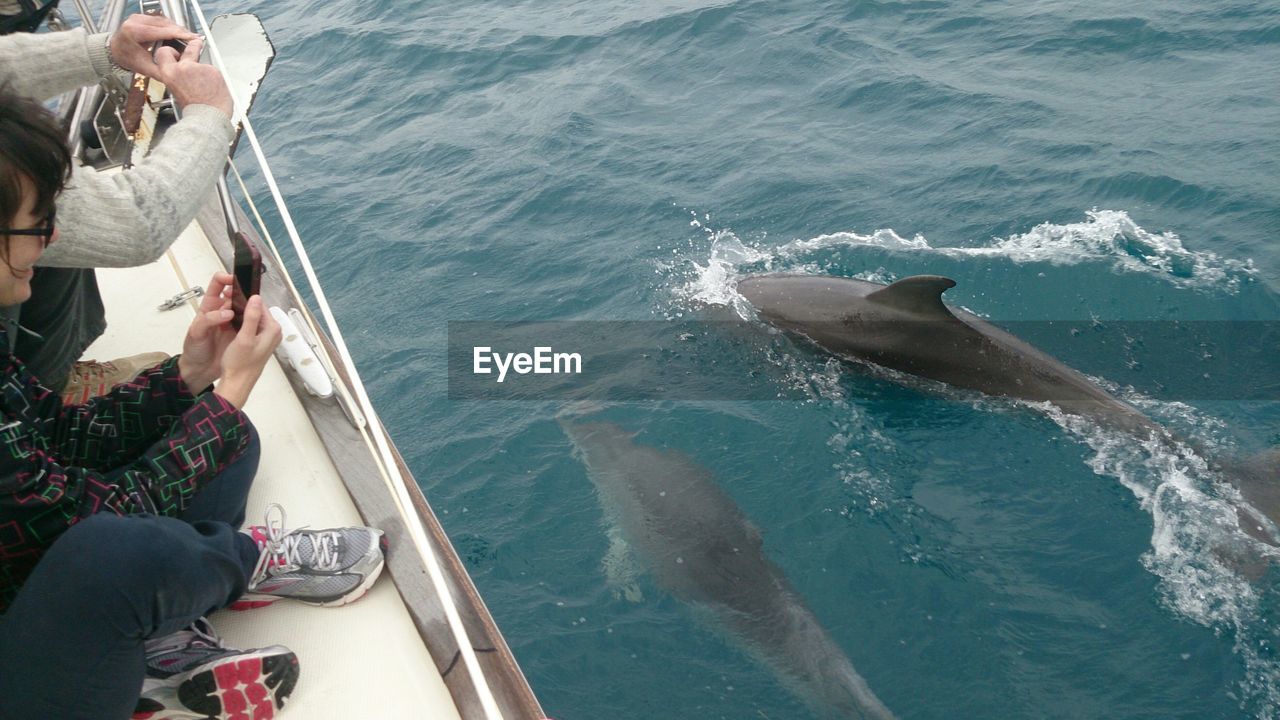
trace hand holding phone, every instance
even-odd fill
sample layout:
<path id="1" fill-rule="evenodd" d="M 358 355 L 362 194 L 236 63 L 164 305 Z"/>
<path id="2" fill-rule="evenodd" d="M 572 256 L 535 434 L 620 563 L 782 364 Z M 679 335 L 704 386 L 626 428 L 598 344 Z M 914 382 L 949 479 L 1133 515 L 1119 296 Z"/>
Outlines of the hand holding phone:
<path id="1" fill-rule="evenodd" d="M 204 294 L 184 340 L 183 349 L 178 362 L 179 373 L 191 392 L 197 393 L 212 383 L 222 374 L 222 358 L 225 350 L 237 334 L 231 327 L 231 289 L 235 278 L 228 272 L 219 272 L 214 274 Z"/>
<path id="2" fill-rule="evenodd" d="M 281 326 L 264 307 L 261 297 L 251 297 L 245 302 L 242 327 L 236 331 L 230 328 L 232 316 L 232 289 L 236 282 L 232 273 L 219 272 L 215 274 L 188 331 L 178 363 L 179 374 L 191 392 L 198 393 L 216 380 L 221 379 L 214 391 L 235 406 L 243 407 L 269 359 L 281 340 Z"/>
<path id="3" fill-rule="evenodd" d="M 179 57 L 183 54 L 188 45 L 187 41 L 180 39 L 172 39 L 172 38 L 163 41 L 156 46 L 157 51 L 161 47 L 168 47 L 174 49 Z"/>
<path id="4" fill-rule="evenodd" d="M 242 327 L 227 346 L 222 356 L 222 378 L 214 391 L 239 409 L 243 407 L 273 352 L 280 342 L 282 334 L 281 327 L 267 310 L 260 296 L 247 301 Z"/>
<path id="5" fill-rule="evenodd" d="M 110 40 L 110 51 L 112 59 L 121 67 L 132 72 L 142 73 L 154 77 L 155 65 L 153 55 L 155 44 L 160 41 L 175 40 L 191 41 L 199 36 L 162 16 L 141 14 L 134 14 L 125 19 Z"/>

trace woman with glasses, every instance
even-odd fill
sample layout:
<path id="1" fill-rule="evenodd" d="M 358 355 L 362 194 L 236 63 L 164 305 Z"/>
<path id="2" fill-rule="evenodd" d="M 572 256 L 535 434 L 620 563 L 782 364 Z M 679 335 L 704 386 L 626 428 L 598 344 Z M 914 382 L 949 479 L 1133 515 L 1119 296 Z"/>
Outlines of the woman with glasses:
<path id="1" fill-rule="evenodd" d="M 13 356 L 0 351 L 0 718 L 127 718 L 137 710 L 147 717 L 231 717 L 230 691 L 257 705 L 253 717 L 269 717 L 293 688 L 297 659 L 284 647 L 242 651 L 223 648 L 197 618 L 242 596 L 267 552 L 252 536 L 238 531 L 258 459 L 258 440 L 241 408 L 279 341 L 280 329 L 257 297 L 250 300 L 240 332 L 230 329 L 229 273 L 217 273 L 186 336 L 183 352 L 83 406 L 67 407 Z M 56 210 L 72 161 L 57 123 L 40 105 L 0 87 L 0 304 L 18 304 L 30 297 L 33 266 L 59 238 Z M 8 346 L 0 328 L 0 349 Z"/>

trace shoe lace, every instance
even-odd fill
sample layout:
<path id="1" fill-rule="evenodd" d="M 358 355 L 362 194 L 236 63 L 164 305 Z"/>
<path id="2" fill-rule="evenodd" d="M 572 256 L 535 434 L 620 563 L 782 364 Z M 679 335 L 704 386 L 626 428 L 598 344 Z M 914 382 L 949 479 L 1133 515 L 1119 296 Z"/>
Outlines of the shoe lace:
<path id="1" fill-rule="evenodd" d="M 87 361 L 77 361 L 73 367 L 73 372 L 80 377 L 88 381 L 104 377 L 109 374 L 116 372 L 118 368 L 115 364 L 109 361 L 103 362 L 92 360 Z"/>
<path id="2" fill-rule="evenodd" d="M 198 618 L 192 624 L 189 628 L 191 635 L 190 646 L 202 646 L 207 648 L 220 649 L 224 647 L 222 639 L 217 635 L 208 619 L 202 616 Z"/>
<path id="3" fill-rule="evenodd" d="M 148 657 L 191 647 L 202 647 L 214 649 L 220 649 L 224 646 L 221 638 L 217 635 L 208 619 L 202 616 L 198 618 L 189 626 L 180 631 L 156 638 L 145 640 L 145 653 Z"/>
<path id="4" fill-rule="evenodd" d="M 341 557 L 339 532 L 335 531 L 314 531 L 307 533 L 312 538 L 312 556 L 309 562 L 304 562 L 301 556 L 300 543 L 305 526 L 285 531 L 285 511 L 278 503 L 271 503 L 266 510 L 264 520 L 265 543 L 254 569 L 252 587 L 269 575 L 281 574 L 298 570 L 305 565 L 326 572 L 338 571 Z"/>

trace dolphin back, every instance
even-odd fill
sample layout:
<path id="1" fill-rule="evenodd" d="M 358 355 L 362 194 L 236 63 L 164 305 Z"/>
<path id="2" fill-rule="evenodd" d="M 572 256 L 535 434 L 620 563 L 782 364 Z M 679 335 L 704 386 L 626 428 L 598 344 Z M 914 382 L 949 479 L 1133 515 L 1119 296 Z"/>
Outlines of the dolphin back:
<path id="1" fill-rule="evenodd" d="M 1265 516 L 1276 526 L 1280 528 L 1280 449 L 1273 449 L 1245 459 L 1219 462 L 1227 480 L 1238 488 L 1242 496 L 1253 509 Z M 1275 547 L 1280 547 L 1280 542 L 1273 529 L 1265 527 L 1249 508 L 1237 507 L 1241 528 L 1252 537 Z"/>
<path id="2" fill-rule="evenodd" d="M 946 306 L 942 294 L 956 283 L 943 276 L 923 275 L 904 278 L 888 286 L 849 278 L 799 275 L 764 275 L 742 279 L 737 286 L 765 321 L 783 330 L 803 336 L 828 352 L 959 387 L 1034 402 L 1051 402 L 1070 414 L 1083 415 L 1110 427 L 1149 436 L 1156 427 L 1135 408 L 1113 396 L 1079 372 L 1002 329 L 970 313 Z"/>

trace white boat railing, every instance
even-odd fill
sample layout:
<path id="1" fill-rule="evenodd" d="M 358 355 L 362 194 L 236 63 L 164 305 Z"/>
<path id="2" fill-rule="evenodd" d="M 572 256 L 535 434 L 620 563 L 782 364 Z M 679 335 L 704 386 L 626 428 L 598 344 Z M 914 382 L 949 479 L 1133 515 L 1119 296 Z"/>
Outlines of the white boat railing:
<path id="1" fill-rule="evenodd" d="M 366 441 L 376 447 L 379 470 L 394 498 L 417 551 L 424 561 L 433 587 L 438 594 L 459 651 L 488 720 L 501 720 L 502 716 L 464 626 L 440 564 L 427 537 L 427 532 L 418 514 L 414 512 L 410 493 L 387 440 L 387 436 L 372 405 L 287 206 L 251 124 L 241 109 L 248 106 L 232 90 L 233 100 L 244 136 L 248 139 L 310 288 L 356 398 L 356 403 L 367 422 L 359 429 Z M 203 10 L 197 0 L 188 0 L 206 40 L 212 62 L 228 81 L 228 86 L 234 88 Z M 275 244 L 271 243 L 272 252 L 279 256 Z"/>

